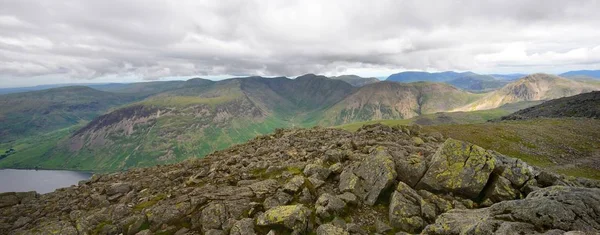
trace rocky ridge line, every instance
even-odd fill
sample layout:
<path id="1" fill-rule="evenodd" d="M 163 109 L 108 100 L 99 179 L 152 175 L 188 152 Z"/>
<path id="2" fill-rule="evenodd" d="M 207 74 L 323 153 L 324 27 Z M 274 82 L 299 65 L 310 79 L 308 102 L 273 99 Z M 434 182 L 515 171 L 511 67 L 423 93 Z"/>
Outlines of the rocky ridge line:
<path id="1" fill-rule="evenodd" d="M 34 193 L 0 193 L 0 234 L 290 234 L 408 234 L 561 234 L 571 231 L 600 232 L 600 183 L 592 180 L 561 176 L 532 167 L 521 161 L 465 142 L 443 138 L 440 134 L 422 134 L 419 126 L 400 126 L 392 128 L 381 125 L 367 125 L 355 133 L 325 128 L 278 130 L 274 134 L 255 138 L 247 143 L 214 153 L 202 159 L 195 159 L 176 164 L 137 169 L 106 175 L 96 175 L 78 185 L 41 195 Z"/>

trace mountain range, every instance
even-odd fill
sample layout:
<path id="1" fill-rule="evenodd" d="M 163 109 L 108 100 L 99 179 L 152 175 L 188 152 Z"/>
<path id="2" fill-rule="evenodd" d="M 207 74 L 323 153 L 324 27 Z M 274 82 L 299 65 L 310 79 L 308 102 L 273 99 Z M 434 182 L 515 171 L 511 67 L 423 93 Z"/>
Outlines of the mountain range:
<path id="1" fill-rule="evenodd" d="M 309 74 L 292 79 L 282 77 L 270 78 L 256 77 L 236 78 L 219 81 L 214 81 L 198 78 L 185 81 L 120 84 L 108 84 L 94 89 L 87 87 L 70 87 L 12 94 L 0 96 L 1 122 L 0 150 L 14 148 L 16 152 L 0 161 L 0 167 L 32 167 L 112 171 L 136 167 L 177 162 L 190 157 L 200 157 L 210 153 L 250 139 L 258 135 L 270 133 L 277 128 L 294 127 L 331 126 L 364 121 L 387 119 L 406 119 L 439 112 L 458 111 L 470 111 L 496 108 L 506 104 L 552 99 L 600 89 L 600 84 L 583 82 L 545 74 L 534 74 L 509 83 L 499 89 L 485 93 L 465 91 L 443 82 L 419 82 L 403 83 L 387 81 L 376 82 L 372 79 L 351 79 L 363 81 L 353 84 L 346 82 L 347 78 L 332 79 L 317 75 Z M 458 73 L 446 73 L 447 77 L 456 77 Z"/>

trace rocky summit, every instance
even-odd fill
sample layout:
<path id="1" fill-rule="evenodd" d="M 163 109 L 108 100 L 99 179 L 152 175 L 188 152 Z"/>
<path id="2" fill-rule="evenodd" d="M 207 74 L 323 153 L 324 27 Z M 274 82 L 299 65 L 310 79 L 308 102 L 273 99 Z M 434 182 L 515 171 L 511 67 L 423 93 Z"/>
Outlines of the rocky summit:
<path id="1" fill-rule="evenodd" d="M 341 130 L 324 128 L 277 130 L 274 134 L 258 137 L 246 143 L 213 153 L 204 158 L 188 160 L 178 164 L 132 169 L 126 172 L 92 176 L 90 180 L 43 195 L 34 193 L 0 193 L 0 234 L 304 234 L 554 234 L 593 234 L 600 231 L 600 183 L 592 180 L 562 176 L 530 166 L 524 162 L 469 143 L 421 132 L 419 126 L 399 126 L 367 125 L 353 133 Z"/>

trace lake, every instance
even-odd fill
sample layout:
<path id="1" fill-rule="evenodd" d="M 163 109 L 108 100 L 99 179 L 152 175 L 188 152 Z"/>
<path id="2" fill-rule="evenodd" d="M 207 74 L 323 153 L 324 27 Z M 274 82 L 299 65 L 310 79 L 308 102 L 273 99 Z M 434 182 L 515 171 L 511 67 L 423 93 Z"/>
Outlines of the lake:
<path id="1" fill-rule="evenodd" d="M 94 174 L 88 172 L 53 170 L 32 170 L 10 169 L 0 169 L 0 193 L 5 192 L 15 192 L 36 191 L 41 194 L 51 192 L 59 188 L 68 187 L 72 185 L 77 185 L 79 181 L 88 179 Z"/>

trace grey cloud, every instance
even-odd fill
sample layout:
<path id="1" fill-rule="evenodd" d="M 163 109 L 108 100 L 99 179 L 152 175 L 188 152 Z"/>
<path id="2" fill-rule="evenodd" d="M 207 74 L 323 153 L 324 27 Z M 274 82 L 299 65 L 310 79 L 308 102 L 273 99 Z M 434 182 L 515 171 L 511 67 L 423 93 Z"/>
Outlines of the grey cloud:
<path id="1" fill-rule="evenodd" d="M 305 73 L 337 74 L 354 69 L 375 70 L 379 69 L 392 70 L 416 69 L 421 70 L 466 70 L 504 72 L 528 72 L 534 69 L 567 69 L 584 65 L 590 68 L 600 68 L 599 37 L 600 16 L 596 12 L 600 7 L 600 2 L 595 0 L 497 1 L 462 0 L 450 1 L 401 1 L 389 0 L 373 1 L 351 0 L 323 1 L 312 0 L 302 1 L 249 0 L 195 1 L 138 0 L 122 1 L 67 0 L 63 1 L 37 0 L 5 0 L 0 2 L 0 82 L 4 83 L 3 77 L 27 77 L 45 75 L 63 75 L 75 79 L 91 79 L 106 75 L 133 76 L 154 79 L 166 76 L 244 74 L 296 76 Z"/>

